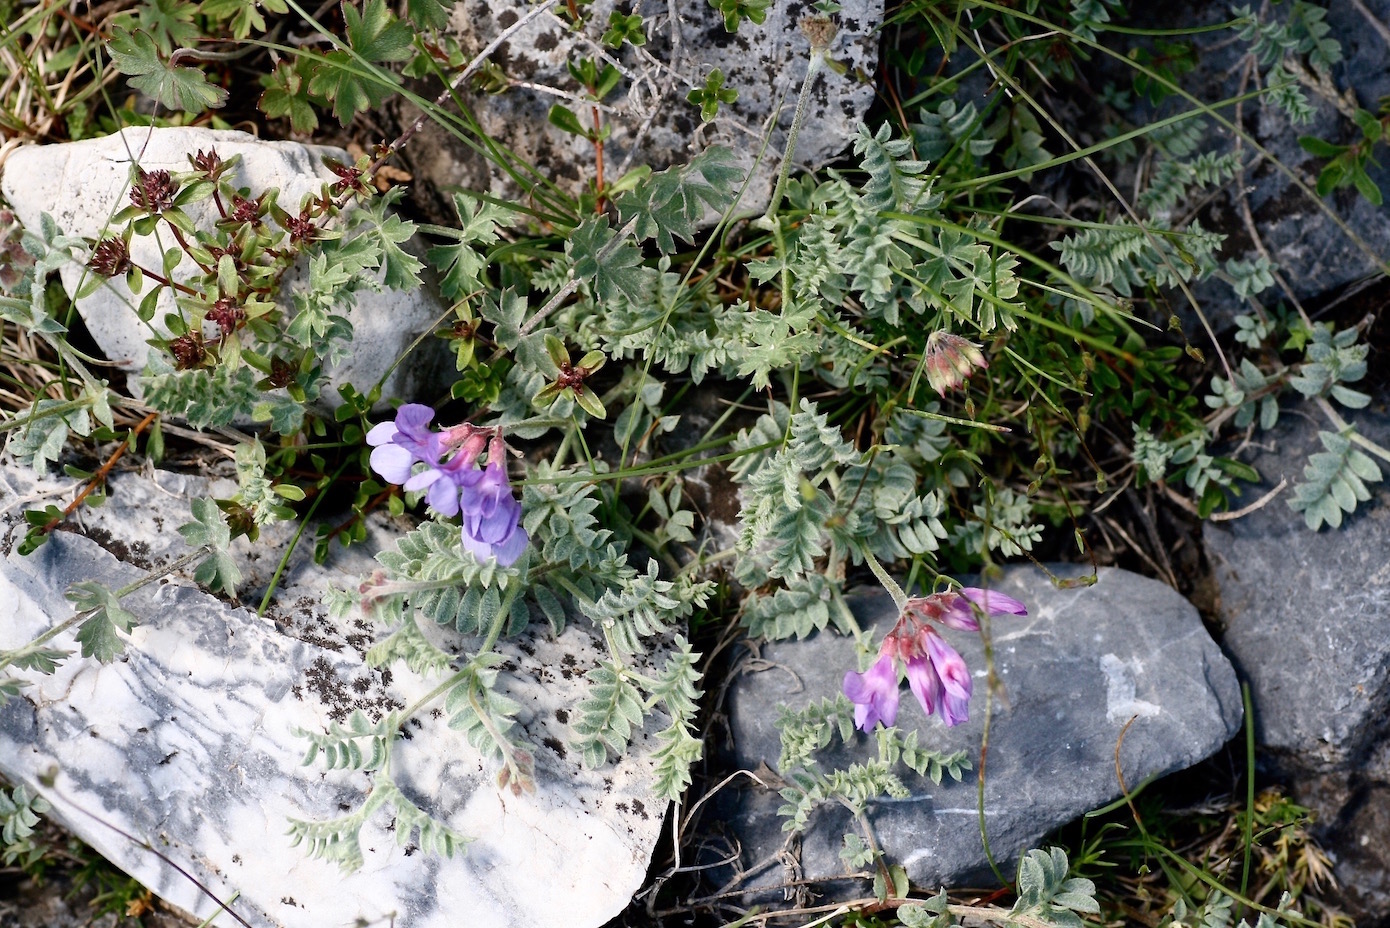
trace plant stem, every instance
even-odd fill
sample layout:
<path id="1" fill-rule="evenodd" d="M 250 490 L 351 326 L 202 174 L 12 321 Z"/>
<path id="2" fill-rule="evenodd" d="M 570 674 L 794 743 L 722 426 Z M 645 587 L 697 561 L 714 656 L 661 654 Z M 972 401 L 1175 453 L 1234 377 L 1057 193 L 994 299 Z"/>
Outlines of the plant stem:
<path id="1" fill-rule="evenodd" d="M 68 619 L 31 640 L 28 644 L 20 648 L 0 654 L 0 670 L 13 663 L 16 658 L 36 650 L 66 630 L 90 617 L 92 610 L 76 613 Z M 119 600 L 137 591 L 143 587 L 166 575 L 174 572 L 206 554 L 209 549 L 203 545 L 191 553 L 182 557 L 128 585 L 115 591 L 115 597 Z"/>
<path id="2" fill-rule="evenodd" d="M 813 51 L 808 61 L 807 72 L 802 84 L 782 160 L 777 181 L 763 218 L 765 223 L 771 224 L 779 207 L 790 172 L 799 133 L 805 118 L 810 89 L 823 61 L 823 52 Z"/>
<path id="3" fill-rule="evenodd" d="M 879 562 L 871 551 L 866 548 L 860 548 L 867 564 L 894 601 L 899 612 L 906 608 L 908 599 L 907 595 L 900 586 L 887 572 Z"/>
<path id="4" fill-rule="evenodd" d="M 40 529 L 40 534 L 48 534 L 58 527 L 64 520 L 72 515 L 96 487 L 103 484 L 114 466 L 124 454 L 133 444 L 137 436 L 154 420 L 158 417 L 159 412 L 151 412 L 132 429 L 128 437 L 118 447 L 93 476 L 88 479 L 79 493 L 64 509 L 60 515 L 51 520 Z"/>
<path id="5" fill-rule="evenodd" d="M 257 612 L 258 617 L 264 615 L 269 606 L 272 597 L 299 541 L 313 516 L 327 494 L 327 491 L 347 467 L 351 459 L 343 463 L 320 490 L 314 499 L 300 524 L 287 549 L 281 558 L 274 574 L 263 596 Z"/>

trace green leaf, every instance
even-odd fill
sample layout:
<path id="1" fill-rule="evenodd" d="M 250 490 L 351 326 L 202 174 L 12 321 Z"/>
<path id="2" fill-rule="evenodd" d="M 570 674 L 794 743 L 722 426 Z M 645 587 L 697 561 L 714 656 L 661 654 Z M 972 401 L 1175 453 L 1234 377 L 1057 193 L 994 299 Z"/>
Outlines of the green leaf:
<path id="1" fill-rule="evenodd" d="M 411 22 L 421 29 L 429 29 L 442 30 L 448 26 L 449 18 L 454 6 L 455 0 L 407 0 L 406 5 L 407 16 Z"/>
<path id="2" fill-rule="evenodd" d="M 240 571 L 229 552 L 231 533 L 221 510 L 213 499 L 196 497 L 190 504 L 194 521 L 181 526 L 177 529 L 191 547 L 208 547 L 209 554 L 196 568 L 194 577 L 196 581 L 214 590 L 219 589 L 231 597 L 236 597 L 236 587 L 241 581 Z"/>
<path id="3" fill-rule="evenodd" d="M 574 112 L 560 104 L 553 104 L 548 113 L 548 121 L 565 132 L 584 138 L 593 138 L 590 130 L 583 126 Z"/>
<path id="4" fill-rule="evenodd" d="M 266 30 L 266 22 L 261 13 L 261 7 L 278 14 L 288 13 L 289 9 L 283 0 L 204 0 L 201 7 L 201 13 L 218 20 L 229 21 L 233 36 L 238 39 L 246 39 L 252 32 L 261 33 Z"/>
<path id="5" fill-rule="evenodd" d="M 160 57 L 154 40 L 144 32 L 130 32 L 118 27 L 114 29 L 107 49 L 117 70 L 131 77 L 131 85 L 144 92 L 166 107 L 197 113 L 209 108 L 222 107 L 229 93 L 223 88 L 210 84 L 202 71 L 191 67 L 171 66 Z"/>
<path id="6" fill-rule="evenodd" d="M 651 269 L 643 266 L 643 256 L 630 237 L 615 244 L 617 233 L 609 227 L 607 220 L 601 217 L 590 217 L 574 230 L 566 244 L 566 249 L 573 259 L 575 277 L 592 280 L 595 294 L 600 300 L 624 298 L 639 305 L 647 299 L 651 289 L 654 274 Z"/>
<path id="7" fill-rule="evenodd" d="M 282 61 L 271 74 L 260 76 L 260 83 L 266 88 L 259 101 L 260 109 L 270 118 L 289 118 L 293 131 L 300 133 L 311 133 L 318 128 L 318 115 L 309 98 L 308 77 L 312 70 L 312 63 L 306 58 L 296 58 L 294 62 Z"/>
<path id="8" fill-rule="evenodd" d="M 139 28 L 154 38 L 162 54 L 170 56 L 176 47 L 195 45 L 200 30 L 192 23 L 198 7 L 184 0 L 146 0 L 136 8 Z"/>
<path id="9" fill-rule="evenodd" d="M 654 238 L 662 253 L 671 254 L 676 250 L 675 238 L 693 242 L 699 225 L 707 212 L 721 213 L 728 208 L 744 175 L 732 152 L 726 148 L 715 146 L 702 152 L 685 165 L 657 172 L 637 189 L 620 197 L 617 202 L 622 223 L 637 219 L 633 234 L 640 240 Z"/>
<path id="10" fill-rule="evenodd" d="M 348 52 L 340 50 L 329 53 L 316 67 L 309 82 L 309 93 L 333 102 L 333 115 L 345 126 L 359 113 L 381 105 L 395 90 L 397 80 L 362 72 L 362 65 Z"/>
<path id="11" fill-rule="evenodd" d="M 610 12 L 607 29 L 601 39 L 603 44 L 615 49 L 621 47 L 625 42 L 637 46 L 645 45 L 646 37 L 643 27 L 643 20 L 640 13 L 626 15 L 615 9 Z"/>
<path id="12" fill-rule="evenodd" d="M 586 386 L 581 386 L 573 392 L 578 405 L 591 416 L 597 419 L 604 419 L 606 415 L 605 409 L 595 392 Z"/>
<path id="13" fill-rule="evenodd" d="M 1298 140 L 1300 147 L 1316 157 L 1323 158 L 1332 158 L 1348 150 L 1348 146 L 1337 145 L 1313 136 L 1301 136 Z"/>
<path id="14" fill-rule="evenodd" d="M 349 45 L 357 54 L 371 62 L 393 62 L 407 60 L 412 54 L 413 32 L 408 24 L 399 20 L 390 10 L 386 0 L 368 0 L 360 14 L 351 3 L 342 6 Z"/>
<path id="15" fill-rule="evenodd" d="M 134 615 L 121 607 L 117 595 L 96 581 L 82 581 L 73 585 L 65 594 L 80 613 L 89 611 L 93 614 L 79 625 L 76 639 L 81 646 L 81 655 L 86 658 L 94 658 L 103 663 L 109 663 L 123 652 L 125 644 L 119 633 L 127 633 L 139 622 Z"/>
<path id="16" fill-rule="evenodd" d="M 702 122 L 709 122 L 716 117 L 721 104 L 731 104 L 737 100 L 738 90 L 724 87 L 725 75 L 721 69 L 715 67 L 708 75 L 704 85 L 691 90 L 686 97 L 688 102 L 700 107 Z"/>
<path id="17" fill-rule="evenodd" d="M 710 6 L 722 15 L 726 32 L 736 32 L 743 20 L 747 19 L 757 25 L 764 23 L 771 0 L 708 0 Z"/>

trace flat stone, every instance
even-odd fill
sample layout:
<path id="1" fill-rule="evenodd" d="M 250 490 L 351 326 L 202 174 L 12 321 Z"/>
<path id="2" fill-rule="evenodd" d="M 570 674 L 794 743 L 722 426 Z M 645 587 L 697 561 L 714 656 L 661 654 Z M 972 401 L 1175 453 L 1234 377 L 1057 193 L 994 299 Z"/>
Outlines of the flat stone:
<path id="1" fill-rule="evenodd" d="M 730 147 L 753 176 L 738 211 L 752 213 L 766 208 L 809 59 L 809 44 L 797 24 L 816 10 L 805 0 L 773 3 L 762 26 L 745 20 L 735 34 L 726 31 L 721 15 L 707 2 L 658 3 L 642 8 L 648 22 L 646 46 L 615 51 L 600 45 L 611 11 L 624 5 L 598 0 L 582 8 L 585 22 L 577 33 L 551 11 L 540 15 L 509 36 L 490 59 L 513 84 L 499 95 L 472 95 L 468 106 L 483 131 L 570 194 L 578 194 L 596 174 L 594 145 L 551 124 L 546 116 L 554 103 L 570 107 L 585 127 L 593 125 L 590 106 L 545 91 L 584 94 L 565 66 L 583 57 L 615 62 L 625 76 L 600 115 L 612 134 L 604 144 L 605 178 L 610 185 L 628 169 L 645 164 L 656 170 L 685 161 L 712 144 Z M 808 96 L 806 121 L 796 143 L 795 164 L 817 168 L 840 156 L 875 100 L 873 80 L 878 58 L 878 30 L 883 21 L 883 0 L 845 0 L 835 18 L 840 30 L 827 55 L 844 70 L 822 67 Z M 429 123 L 419 140 L 407 146 L 403 155 L 417 180 L 439 191 L 451 184 L 508 197 L 519 192 L 509 179 L 467 145 Z M 456 5 L 450 27 L 469 60 L 533 8 L 526 0 L 463 0 Z M 725 76 L 725 86 L 739 91 L 736 102 L 721 105 L 717 119 L 702 126 L 699 109 L 685 99 L 717 67 Z M 762 145 L 765 128 L 775 111 L 778 117 L 769 145 Z M 419 112 L 407 105 L 401 122 L 412 123 Z"/>
<path id="2" fill-rule="evenodd" d="M 1318 430 L 1336 431 L 1311 407 L 1305 416 L 1286 414 L 1258 447 L 1271 448 L 1250 460 L 1264 481 L 1246 492 L 1252 500 L 1287 478 L 1291 488 L 1259 510 L 1232 522 L 1204 524 L 1203 537 L 1219 590 L 1226 651 L 1252 690 L 1255 729 L 1260 743 L 1288 768 L 1323 772 L 1357 765 L 1385 729 L 1390 698 L 1390 638 L 1385 631 L 1390 610 L 1390 490 L 1384 483 L 1370 486 L 1375 496 L 1337 529 L 1308 530 L 1301 514 L 1287 507 L 1293 485 L 1301 482 L 1309 454 L 1324 450 L 1317 436 Z M 1390 417 L 1382 407 L 1349 417 L 1369 437 L 1382 443 L 1390 439 Z"/>
<path id="3" fill-rule="evenodd" d="M 501 690 L 525 707 L 518 718 L 536 757 L 537 792 L 517 797 L 496 787 L 497 766 L 427 709 L 408 725 L 392 759 L 397 781 L 411 799 L 475 842 L 450 859 L 399 846 L 392 815 L 380 809 L 361 830 L 365 866 L 352 875 L 289 844 L 288 819 L 328 820 L 360 807 L 369 784 L 365 774 L 300 765 L 307 744 L 293 729 L 316 731 L 358 709 L 373 718 L 412 703 L 438 683 L 394 664 L 386 673 L 369 668 L 362 659 L 374 636 L 365 619 L 331 620 L 317 599 L 327 587 L 354 584 L 371 553 L 400 532 L 387 519 L 372 519 L 368 541 L 316 568 L 307 545 L 290 561 L 282 591 L 265 618 L 198 590 L 180 577 L 147 585 L 123 601 L 139 618 L 123 657 L 108 665 L 72 657 L 52 676 L 24 673 L 31 684 L 0 710 L 0 774 L 43 791 L 58 821 L 169 902 L 205 919 L 217 911 L 215 903 L 172 867 L 107 826 L 112 825 L 154 845 L 256 927 L 302 928 L 369 923 L 411 928 L 443 926 L 602 925 L 622 910 L 645 877 L 666 807 L 652 792 L 656 718 L 637 736 L 626 759 L 589 771 L 566 745 L 575 737 L 566 714 L 588 686 L 582 675 L 606 652 L 585 623 L 571 624 L 562 635 L 528 634 L 502 643 Z M 90 579 L 118 589 L 186 550 L 174 529 L 188 518 L 188 496 L 210 490 L 203 478 L 161 474 L 156 481 L 130 472 L 113 477 L 106 506 L 83 513 L 74 531 L 60 531 L 28 558 L 12 550 L 23 530 L 22 509 L 61 499 L 71 484 L 3 467 L 0 477 L 0 648 L 13 648 L 72 614 L 63 593 L 73 582 Z M 255 563 L 242 558 L 249 594 L 269 577 L 279 558 L 273 554 Z M 70 632 L 53 644 L 74 648 Z"/>
<path id="4" fill-rule="evenodd" d="M 1007 874 L 1014 860 L 1053 829 L 1122 795 L 1116 772 L 1116 750 L 1128 786 L 1190 766 L 1213 753 L 1239 730 L 1243 712 L 1236 676 L 1191 605 L 1170 587 L 1124 570 L 1103 568 L 1094 587 L 1058 590 L 1034 567 L 1013 567 L 992 587 L 1027 603 L 1029 616 L 995 618 L 992 628 L 996 667 L 1004 693 L 993 704 L 984 805 L 991 850 Z M 976 772 L 936 785 L 905 770 L 909 798 L 876 802 L 866 813 L 889 862 L 904 865 L 913 883 L 925 887 L 993 882 L 982 847 L 978 822 Z M 839 693 L 845 671 L 856 666 L 853 640 L 822 632 L 805 641 L 768 644 L 759 651 L 765 669 L 739 677 L 730 692 L 734 752 L 741 768 L 775 767 L 781 750 L 774 707 L 781 703 L 795 709 Z M 909 691 L 904 690 L 897 724 L 906 731 L 918 729 L 921 746 L 943 752 L 966 751 L 977 766 L 984 718 L 985 663 L 980 635 L 946 630 L 945 636 L 967 661 L 976 680 L 970 721 L 951 730 L 924 716 Z M 784 883 L 793 874 L 812 881 L 842 878 L 851 872 L 839 857 L 843 834 L 857 828 L 838 805 L 816 811 L 800 844 L 799 864 L 765 871 L 743 883 L 761 889 Z M 782 800 L 770 791 L 749 790 L 735 826 L 745 869 L 779 852 L 786 838 L 775 810 Z M 897 614 L 890 597 L 878 590 L 849 598 L 861 626 L 885 633 Z M 856 733 L 850 746 L 837 741 L 819 756 L 821 770 L 836 769 L 876 753 L 871 737 Z M 1074 564 L 1054 567 L 1062 576 L 1080 576 Z"/>
<path id="5" fill-rule="evenodd" d="M 284 141 L 263 141 L 243 132 L 193 128 L 132 128 L 106 137 L 70 143 L 18 148 L 9 155 L 0 178 L 0 189 L 23 225 L 38 230 L 42 213 L 50 214 L 64 234 L 95 239 L 111 232 L 109 217 L 128 204 L 130 165 L 134 158 L 146 170 L 191 171 L 189 155 L 215 149 L 225 160 L 240 154 L 242 160 L 231 177 L 232 184 L 257 192 L 277 188 L 281 206 L 294 212 L 306 195 L 318 195 L 323 182 L 337 179 L 321 162 L 326 155 L 351 164 L 348 154 L 335 148 Z M 330 369 L 323 399 L 331 407 L 341 403 L 336 386 L 350 382 L 363 393 L 373 387 L 415 338 L 435 324 L 447 308 L 429 287 L 409 291 L 359 291 L 346 314 L 355 331 L 352 358 Z M 134 312 L 137 302 L 121 277 L 77 302 L 78 310 L 98 346 L 117 367 L 127 371 L 143 371 L 149 354 L 151 331 Z M 409 397 L 427 382 L 429 364 L 405 364 L 397 368 L 383 386 L 383 398 Z M 147 268 L 160 268 L 162 253 L 155 235 L 134 237 L 130 245 L 133 261 Z M 59 272 L 66 292 L 73 297 L 88 270 L 73 262 Z M 186 209 L 200 228 L 209 228 L 217 213 L 209 200 Z M 161 294 L 153 324 L 160 335 L 168 335 L 160 320 L 178 308 L 168 290 Z M 176 272 L 176 278 L 198 270 L 186 254 Z M 167 227 L 160 230 L 166 246 L 171 244 Z"/>

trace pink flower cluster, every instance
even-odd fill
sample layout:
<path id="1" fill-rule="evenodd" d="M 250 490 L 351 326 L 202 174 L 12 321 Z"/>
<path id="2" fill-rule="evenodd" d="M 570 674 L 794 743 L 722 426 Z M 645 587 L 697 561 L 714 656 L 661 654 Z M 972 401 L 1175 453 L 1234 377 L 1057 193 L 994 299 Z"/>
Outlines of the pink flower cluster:
<path id="1" fill-rule="evenodd" d="M 884 637 L 877 662 L 865 672 L 847 671 L 842 684 L 843 693 L 855 704 L 855 725 L 867 733 L 880 721 L 886 726 L 894 725 L 898 709 L 900 673 L 905 673 L 910 689 L 929 716 L 938 710 L 947 727 L 968 721 L 968 704 L 974 687 L 962 656 L 941 637 L 932 622 L 966 632 L 980 629 L 972 607 L 978 607 L 991 615 L 1027 615 L 1024 604 L 1005 595 L 973 587 L 909 599 L 893 629 Z"/>
<path id="2" fill-rule="evenodd" d="M 521 506 L 512 494 L 505 467 L 506 450 L 499 430 L 476 427 L 467 423 L 437 433 L 428 428 L 435 410 L 421 404 L 402 405 L 394 422 L 381 422 L 368 433 L 366 442 L 374 448 L 370 457 L 370 468 L 386 480 L 410 491 L 424 490 L 427 506 L 445 517 L 462 516 L 462 546 L 481 560 L 494 556 L 504 567 L 518 560 L 529 540 L 521 524 Z M 487 465 L 479 470 L 476 462 L 486 448 Z M 424 463 L 427 467 L 413 474 L 416 463 Z"/>

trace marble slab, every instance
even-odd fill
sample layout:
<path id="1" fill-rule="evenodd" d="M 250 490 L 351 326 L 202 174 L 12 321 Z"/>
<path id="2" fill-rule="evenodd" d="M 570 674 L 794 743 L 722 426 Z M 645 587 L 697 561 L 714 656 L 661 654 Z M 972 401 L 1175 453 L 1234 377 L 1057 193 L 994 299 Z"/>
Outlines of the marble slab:
<path id="1" fill-rule="evenodd" d="M 376 672 L 362 659 L 374 636 L 365 619 L 333 620 L 316 600 L 327 584 L 351 584 L 373 547 L 388 543 L 399 528 L 376 519 L 367 544 L 321 569 L 302 551 L 291 563 L 282 592 L 266 616 L 205 593 L 178 576 L 148 585 L 123 601 L 139 619 L 123 657 L 108 665 L 72 658 L 52 676 L 23 673 L 33 683 L 0 711 L 0 774 L 42 788 L 58 820 L 163 898 L 203 919 L 218 910 L 214 900 L 172 866 L 116 830 L 151 844 L 257 928 L 317 928 L 366 924 L 414 928 L 453 926 L 600 926 L 620 912 L 644 879 L 667 807 L 651 791 L 655 718 L 623 761 L 591 772 L 581 767 L 568 716 L 604 646 L 579 622 L 556 638 L 537 628 L 501 645 L 503 691 L 525 707 L 519 718 L 535 753 L 538 791 L 518 797 L 496 788 L 496 768 L 447 725 L 442 711 L 427 710 L 408 724 L 394 761 L 398 782 L 409 797 L 475 842 L 450 860 L 399 844 L 391 815 L 380 811 L 361 832 L 365 866 L 351 875 L 290 845 L 288 819 L 327 819 L 358 808 L 369 786 L 367 775 L 300 765 L 307 744 L 293 729 L 319 730 L 359 709 L 372 719 L 413 702 L 439 681 L 416 676 L 401 665 Z M 69 483 L 0 466 L 0 648 L 13 648 L 72 614 L 63 591 L 82 579 L 120 588 L 187 550 L 174 528 L 188 518 L 188 499 L 209 489 L 200 476 L 121 474 L 112 480 L 110 500 L 26 558 L 15 551 L 24 509 L 60 500 Z M 249 593 L 275 565 L 241 558 Z M 70 632 L 53 643 L 74 648 Z"/>

